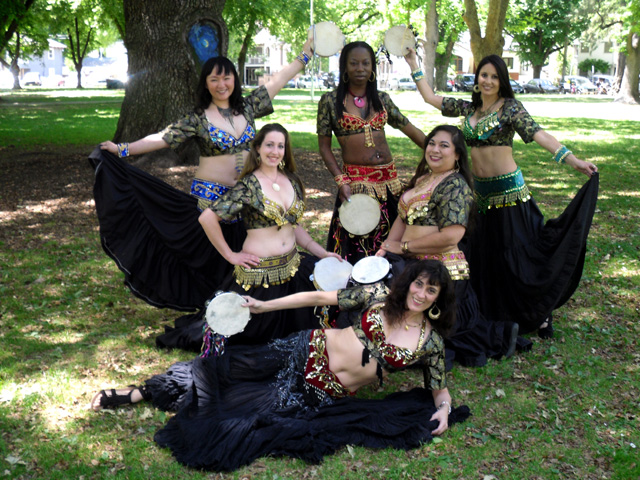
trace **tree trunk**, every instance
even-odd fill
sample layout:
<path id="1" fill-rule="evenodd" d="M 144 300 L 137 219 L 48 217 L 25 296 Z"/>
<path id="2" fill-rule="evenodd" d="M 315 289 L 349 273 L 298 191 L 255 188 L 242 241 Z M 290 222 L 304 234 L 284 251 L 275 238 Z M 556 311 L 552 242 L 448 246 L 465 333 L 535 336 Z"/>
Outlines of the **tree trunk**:
<path id="1" fill-rule="evenodd" d="M 436 0 L 430 0 L 428 3 L 428 10 L 425 15 L 425 47 L 423 65 L 423 70 L 426 81 L 433 89 L 434 83 L 434 75 L 436 52 L 439 38 L 438 23 L 438 17 L 436 7 Z"/>
<path id="2" fill-rule="evenodd" d="M 129 75 L 114 142 L 133 141 L 160 130 L 194 108 L 195 92 L 202 63 L 207 60 L 202 56 L 226 55 L 228 34 L 222 16 L 225 0 L 194 0 L 178 2 L 170 0 L 124 0 L 125 28 L 125 45 L 128 51 Z M 199 25 L 216 31 L 217 43 L 210 37 L 201 41 Z M 180 159 L 184 161 L 193 161 L 193 155 Z M 189 34 L 194 34 L 190 43 Z"/>
<path id="3" fill-rule="evenodd" d="M 444 54 L 436 54 L 436 89 L 440 91 L 446 91 L 446 83 L 448 79 L 448 69 L 449 67 L 453 49 L 455 45 L 455 42 L 451 41 L 446 45 Z"/>
<path id="4" fill-rule="evenodd" d="M 619 90 L 626 67 L 626 55 L 620 54 L 618 56 L 616 71 L 616 86 Z"/>
<path id="5" fill-rule="evenodd" d="M 465 12 L 463 18 L 469 29 L 470 35 L 471 48 L 474 58 L 474 64 L 476 65 L 485 57 L 490 54 L 495 54 L 502 56 L 505 41 L 502 33 L 504 26 L 509 0 L 489 0 L 489 8 L 485 31 L 485 37 L 482 36 L 476 5 L 474 0 L 464 0 L 465 8 Z"/>
<path id="6" fill-rule="evenodd" d="M 627 45 L 626 66 L 619 91 L 614 100 L 614 101 L 623 103 L 636 104 L 640 103 L 639 86 L 640 60 L 640 36 L 638 33 L 630 32 L 627 38 Z"/>
<path id="7" fill-rule="evenodd" d="M 567 58 L 569 41 L 566 37 L 563 47 L 562 65 L 561 72 L 561 82 L 560 80 L 561 86 L 564 82 L 564 79 L 566 74 L 567 64 Z"/>
<path id="8" fill-rule="evenodd" d="M 248 50 L 256 29 L 256 24 L 255 20 L 252 16 L 249 20 L 248 28 L 243 40 L 240 51 L 238 55 L 238 72 L 240 80 L 240 84 L 243 85 L 245 81 L 244 74 L 245 67 Z"/>
<path id="9" fill-rule="evenodd" d="M 532 65 L 533 74 L 533 78 L 535 78 L 539 79 L 541 74 L 542 69 L 544 65 Z"/>

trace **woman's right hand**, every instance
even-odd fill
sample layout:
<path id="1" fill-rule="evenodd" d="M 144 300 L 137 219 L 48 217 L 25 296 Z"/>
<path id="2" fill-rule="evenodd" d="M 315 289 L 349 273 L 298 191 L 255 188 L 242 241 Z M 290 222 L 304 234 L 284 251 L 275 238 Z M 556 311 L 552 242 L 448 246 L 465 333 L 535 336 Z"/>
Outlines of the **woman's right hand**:
<path id="1" fill-rule="evenodd" d="M 101 150 L 106 150 L 113 154 L 117 154 L 118 152 L 118 148 L 117 146 L 114 142 L 110 141 L 106 141 L 99 144 Z"/>
<path id="2" fill-rule="evenodd" d="M 351 187 L 347 184 L 340 186 L 338 193 L 340 198 L 342 202 L 349 201 L 352 193 L 351 192 Z"/>
<path id="3" fill-rule="evenodd" d="M 230 263 L 234 265 L 241 266 L 245 268 L 252 268 L 257 267 L 260 263 L 260 257 L 252 254 L 247 253 L 240 251 L 242 252 L 233 252 L 227 260 Z"/>
<path id="4" fill-rule="evenodd" d="M 387 253 L 384 249 L 380 248 L 375 254 L 375 256 L 382 257 L 386 256 L 386 252 Z"/>

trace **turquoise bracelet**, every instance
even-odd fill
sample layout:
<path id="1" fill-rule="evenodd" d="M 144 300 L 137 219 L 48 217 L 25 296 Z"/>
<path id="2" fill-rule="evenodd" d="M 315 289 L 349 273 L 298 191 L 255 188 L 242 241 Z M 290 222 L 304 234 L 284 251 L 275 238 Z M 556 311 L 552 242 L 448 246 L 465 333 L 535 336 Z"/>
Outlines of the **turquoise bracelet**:
<path id="1" fill-rule="evenodd" d="M 552 159 L 558 163 L 566 163 L 565 160 L 572 152 L 567 147 L 563 145 L 561 145 L 555 152 L 553 157 L 554 158 Z"/>

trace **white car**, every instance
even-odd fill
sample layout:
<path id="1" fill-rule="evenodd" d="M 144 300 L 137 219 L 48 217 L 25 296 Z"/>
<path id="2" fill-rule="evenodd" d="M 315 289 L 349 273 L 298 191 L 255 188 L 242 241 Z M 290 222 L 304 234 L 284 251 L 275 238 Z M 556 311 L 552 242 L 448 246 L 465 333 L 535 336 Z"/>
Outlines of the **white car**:
<path id="1" fill-rule="evenodd" d="M 571 93 L 590 94 L 597 93 L 597 86 L 591 82 L 588 78 L 580 76 L 566 76 L 564 80 L 563 87 L 565 93 Z"/>

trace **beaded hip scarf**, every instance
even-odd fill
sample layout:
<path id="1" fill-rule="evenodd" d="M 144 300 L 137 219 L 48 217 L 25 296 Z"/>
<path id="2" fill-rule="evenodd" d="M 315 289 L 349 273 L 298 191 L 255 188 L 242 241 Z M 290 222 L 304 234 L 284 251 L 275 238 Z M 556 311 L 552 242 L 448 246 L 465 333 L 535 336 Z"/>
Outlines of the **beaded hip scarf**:
<path id="1" fill-rule="evenodd" d="M 348 164 L 343 164 L 343 172 L 349 177 L 352 194 L 361 193 L 376 197 L 383 201 L 386 201 L 387 187 L 396 196 L 400 194 L 403 188 L 402 182 L 398 179 L 396 167 L 394 161 L 387 164 L 376 166 L 368 166 Z"/>
<path id="2" fill-rule="evenodd" d="M 291 252 L 283 255 L 267 257 L 261 258 L 259 265 L 253 268 L 247 268 L 236 265 L 234 269 L 234 277 L 237 283 L 246 290 L 248 290 L 253 287 L 260 286 L 267 288 L 271 285 L 277 285 L 285 283 L 292 279 L 295 275 L 300 265 L 300 255 L 295 247 Z"/>
<path id="3" fill-rule="evenodd" d="M 481 213 L 486 213 L 487 209 L 513 206 L 519 203 L 528 201 L 531 197 L 530 191 L 526 185 L 519 166 L 514 172 L 499 176 L 486 178 L 474 177 L 474 183 L 476 198 L 478 209 Z"/>
<path id="4" fill-rule="evenodd" d="M 469 265 L 463 252 L 459 250 L 455 250 L 439 254 L 418 255 L 416 258 L 422 260 L 429 259 L 438 260 L 442 262 L 450 273 L 452 280 L 469 280 Z"/>
<path id="5" fill-rule="evenodd" d="M 213 202 L 217 201 L 218 199 L 229 191 L 231 187 L 216 183 L 195 178 L 192 182 L 190 194 L 198 199 L 198 210 L 203 211 L 211 206 Z"/>

